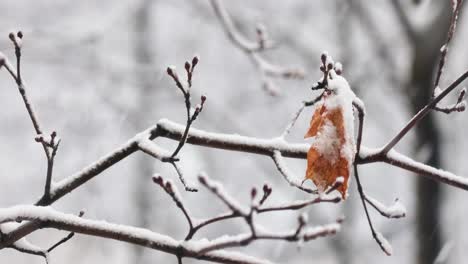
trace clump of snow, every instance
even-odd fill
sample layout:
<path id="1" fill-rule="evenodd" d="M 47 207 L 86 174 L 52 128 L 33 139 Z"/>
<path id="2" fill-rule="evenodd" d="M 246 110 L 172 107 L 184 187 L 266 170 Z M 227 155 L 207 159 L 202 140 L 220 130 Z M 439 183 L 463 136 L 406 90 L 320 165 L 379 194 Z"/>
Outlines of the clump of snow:
<path id="1" fill-rule="evenodd" d="M 326 99 L 324 104 L 330 110 L 337 107 L 342 107 L 344 125 L 345 133 L 345 139 L 346 143 L 341 150 L 341 155 L 346 158 L 350 165 L 353 163 L 355 153 L 354 134 L 354 117 L 352 104 L 356 96 L 350 87 L 346 79 L 341 76 L 335 75 L 333 70 L 332 75 L 333 79 L 328 80 L 328 88 L 334 92 L 334 95 Z"/>
<path id="2" fill-rule="evenodd" d="M 406 208 L 398 199 L 392 206 L 388 207 L 388 211 L 391 216 L 396 218 L 398 217 L 402 217 L 406 216 Z"/>
<path id="3" fill-rule="evenodd" d="M 340 75 L 341 75 L 343 68 L 342 64 L 340 62 L 336 62 L 334 68 L 337 74 Z"/>
<path id="4" fill-rule="evenodd" d="M 391 245 L 390 244 L 387 240 L 380 232 L 376 231 L 376 238 L 379 243 L 379 244 L 385 253 L 389 256 L 393 254 L 393 250 Z"/>
<path id="5" fill-rule="evenodd" d="M 447 52 L 447 44 L 443 44 L 445 45 L 441 46 L 440 51 L 442 53 Z"/>
<path id="6" fill-rule="evenodd" d="M 161 160 L 166 157 L 170 157 L 171 153 L 168 151 L 160 147 L 155 143 L 147 138 L 143 138 L 138 141 L 138 147 L 144 152 L 150 155 L 159 160 Z"/>
<path id="7" fill-rule="evenodd" d="M 397 199 L 393 205 L 389 206 L 388 207 L 383 204 L 382 203 L 366 194 L 365 195 L 365 199 L 382 215 L 389 218 L 398 218 L 405 217 L 406 215 L 406 209 L 404 205 Z"/>
<path id="8" fill-rule="evenodd" d="M 336 184 L 340 184 L 340 185 L 344 183 L 345 180 L 344 177 L 340 176 L 341 177 L 338 177 L 335 181 Z"/>
<path id="9" fill-rule="evenodd" d="M 300 223 L 305 224 L 308 222 L 308 216 L 307 212 L 303 212 L 299 217 L 299 219 Z"/>
<path id="10" fill-rule="evenodd" d="M 340 140 L 338 136 L 336 128 L 330 120 L 326 120 L 315 138 L 315 140 L 312 145 L 324 158 L 334 163 L 338 161 L 339 156 L 336 150 L 338 150 L 340 146 Z"/>
<path id="11" fill-rule="evenodd" d="M 312 240 L 317 238 L 335 234 L 340 231 L 341 227 L 342 226 L 338 223 L 332 223 L 334 224 L 330 224 L 321 226 L 311 227 L 304 230 L 302 234 L 303 240 L 306 241 Z"/>
<path id="12" fill-rule="evenodd" d="M 435 97 L 439 96 L 442 92 L 441 88 L 438 86 L 436 86 L 434 90 L 434 95 Z"/>

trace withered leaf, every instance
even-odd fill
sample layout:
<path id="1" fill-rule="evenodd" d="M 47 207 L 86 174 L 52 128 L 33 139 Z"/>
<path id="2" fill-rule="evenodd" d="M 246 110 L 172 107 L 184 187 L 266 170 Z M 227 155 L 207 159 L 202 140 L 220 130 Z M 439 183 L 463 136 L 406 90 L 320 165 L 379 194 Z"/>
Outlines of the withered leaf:
<path id="1" fill-rule="evenodd" d="M 344 177 L 344 182 L 338 189 L 344 200 L 346 197 L 350 171 L 349 169 L 351 165 L 349 160 L 345 158 L 341 150 L 347 144 L 345 134 L 345 129 L 343 117 L 343 109 L 340 107 L 336 107 L 330 110 L 323 104 L 315 110 L 311 121 L 309 129 L 304 138 L 311 137 L 316 137 L 308 152 L 307 157 L 307 162 L 306 179 L 311 179 L 320 191 L 324 191 L 328 188 L 333 185 L 338 177 Z"/>

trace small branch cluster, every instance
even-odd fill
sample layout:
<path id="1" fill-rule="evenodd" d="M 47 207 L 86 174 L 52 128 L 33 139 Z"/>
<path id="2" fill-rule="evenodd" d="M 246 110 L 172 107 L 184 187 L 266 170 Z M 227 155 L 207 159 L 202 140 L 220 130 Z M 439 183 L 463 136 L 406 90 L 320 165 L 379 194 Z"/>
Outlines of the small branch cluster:
<path id="1" fill-rule="evenodd" d="M 433 107 L 434 110 L 447 114 L 449 114 L 453 112 L 461 112 L 465 111 L 466 107 L 466 101 L 464 100 L 466 95 L 466 88 L 463 88 L 459 93 L 456 103 L 450 106 L 441 106 L 443 107 L 437 106 L 437 105 Z M 436 96 L 440 94 L 441 93 L 440 88 L 436 87 L 434 96 Z"/>
<path id="2" fill-rule="evenodd" d="M 194 109 L 192 109 L 191 95 L 192 79 L 195 67 L 199 64 L 199 59 L 196 55 L 191 62 L 186 61 L 184 66 L 186 73 L 186 83 L 184 84 L 177 73 L 175 67 L 171 66 L 167 68 L 167 74 L 172 78 L 176 85 L 176 86 L 181 92 L 184 98 L 186 113 L 186 123 L 183 135 L 180 139 L 178 144 L 174 151 L 170 153 L 166 150 L 158 146 L 149 139 L 151 135 L 147 133 L 143 133 L 142 137 L 138 141 L 138 145 L 141 150 L 146 153 L 163 162 L 170 163 L 176 171 L 182 183 L 187 191 L 195 192 L 198 190 L 194 187 L 192 187 L 187 184 L 181 168 L 177 162 L 180 160 L 177 156 L 185 144 L 187 140 L 190 128 L 203 109 L 207 97 L 203 94 L 200 98 L 200 103 L 196 105 Z"/>
<path id="3" fill-rule="evenodd" d="M 22 238 L 6 247 L 11 248 L 23 253 L 44 257 L 46 264 L 50 264 L 50 258 L 49 254 L 58 247 L 73 238 L 76 232 L 70 232 L 69 234 L 58 241 L 48 248 L 46 249 L 40 247 L 33 244 L 25 238 Z M 5 231 L 11 231 L 19 225 L 17 223 L 9 222 L 10 221 L 0 220 L 0 230 Z M 84 211 L 80 211 L 79 216 L 80 217 L 84 216 Z M 18 218 L 13 219 L 19 222 L 25 219 Z M 41 224 L 39 228 L 46 227 L 46 224 Z"/>
<path id="4" fill-rule="evenodd" d="M 322 79 L 312 86 L 311 90 L 319 90 L 324 89 L 326 92 L 328 88 L 328 79 L 333 79 L 333 74 L 342 75 L 343 70 L 342 68 L 342 64 L 339 62 L 334 62 L 333 58 L 329 55 L 328 56 L 328 52 L 324 51 L 321 55 L 321 65 L 319 68 L 323 75 Z"/>
<path id="5" fill-rule="evenodd" d="M 298 210 L 310 205 L 325 202 L 337 203 L 342 199 L 338 196 L 321 196 L 305 201 L 295 201 L 277 206 L 264 206 L 265 202 L 272 193 L 272 188 L 266 184 L 262 188 L 263 194 L 259 197 L 257 188 L 252 188 L 250 193 L 251 199 L 250 207 L 243 206 L 227 193 L 221 184 L 214 181 L 209 178 L 204 174 L 200 174 L 198 179 L 201 184 L 211 192 L 229 208 L 229 211 L 213 217 L 201 220 L 194 217 L 186 207 L 177 189 L 170 181 L 164 180 L 161 176 L 157 175 L 153 176 L 153 181 L 163 189 L 172 198 L 176 205 L 182 212 L 188 222 L 189 230 L 185 238 L 186 244 L 193 248 L 197 248 L 199 256 L 214 251 L 229 248 L 246 246 L 256 240 L 282 240 L 291 242 L 304 241 L 306 242 L 316 238 L 335 234 L 340 229 L 341 218 L 336 223 L 310 228 L 306 228 L 307 218 L 305 214 L 301 214 L 298 218 L 298 226 L 289 232 L 283 232 L 269 231 L 255 223 L 255 215 L 275 211 Z M 212 224 L 232 218 L 242 218 L 248 226 L 250 232 L 242 234 L 230 236 L 225 236 L 202 243 L 191 241 L 196 233 L 202 228 Z M 177 255 L 180 263 L 183 255 Z"/>
<path id="6" fill-rule="evenodd" d="M 279 94 L 279 90 L 271 78 L 298 79 L 304 78 L 304 74 L 302 70 L 288 67 L 284 67 L 273 64 L 264 58 L 260 53 L 273 47 L 273 41 L 268 36 L 266 29 L 263 25 L 257 25 L 256 30 L 256 41 L 250 41 L 236 30 L 232 21 L 229 15 L 220 1 L 221 0 L 210 0 L 211 4 L 228 37 L 234 45 L 245 53 L 253 62 L 260 74 L 263 83 L 262 88 L 271 95 L 275 95 Z"/>
<path id="7" fill-rule="evenodd" d="M 202 95 L 200 99 L 200 104 L 197 104 L 194 110 L 192 112 L 191 101 L 191 97 L 190 93 L 192 85 L 192 81 L 193 71 L 199 60 L 196 55 L 192 60 L 192 64 L 187 61 L 185 63 L 185 68 L 187 76 L 187 86 L 182 85 L 176 72 L 175 67 L 168 67 L 167 70 L 168 75 L 171 76 L 175 83 L 182 93 L 184 97 L 186 110 L 187 114 L 186 129 L 183 137 L 179 142 L 177 147 L 172 154 L 169 160 L 170 161 L 174 159 L 182 148 L 186 141 L 189 129 L 193 122 L 195 121 L 199 114 L 203 109 L 204 104 L 206 100 L 206 96 Z"/>
<path id="8" fill-rule="evenodd" d="M 16 73 L 10 62 L 4 55 L 0 53 L 0 67 L 5 65 L 5 67 L 15 81 L 28 113 L 36 133 L 35 141 L 42 145 L 47 161 L 47 166 L 46 179 L 43 197 L 46 200 L 50 198 L 54 161 L 60 142 L 55 131 L 51 133 L 47 139 L 44 137 L 38 117 L 27 95 L 25 85 L 21 73 L 21 63 L 22 51 L 23 33 L 19 31 L 15 33 L 13 32 L 9 33 L 9 38 L 14 46 L 16 59 Z"/>
<path id="9" fill-rule="evenodd" d="M 454 35 L 457 23 L 459 12 L 462 6 L 463 0 L 453 0 L 452 3 L 452 14 L 449 29 L 447 34 L 447 38 L 444 44 L 440 50 L 440 58 L 437 71 L 435 80 L 434 85 L 432 97 L 433 99 L 439 96 L 442 92 L 439 86 L 440 81 L 444 68 L 448 51 L 449 45 Z M 460 92 L 456 103 L 450 106 L 439 106 L 436 104 L 431 107 L 435 110 L 442 113 L 449 114 L 453 112 L 461 112 L 465 111 L 466 107 L 466 101 L 464 100 L 466 92 L 466 88 L 463 88 Z"/>

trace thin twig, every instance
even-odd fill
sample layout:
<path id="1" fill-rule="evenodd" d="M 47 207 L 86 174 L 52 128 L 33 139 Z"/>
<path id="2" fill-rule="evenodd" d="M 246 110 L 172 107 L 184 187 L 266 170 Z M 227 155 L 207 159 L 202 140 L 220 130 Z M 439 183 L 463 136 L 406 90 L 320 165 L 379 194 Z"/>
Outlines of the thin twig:
<path id="1" fill-rule="evenodd" d="M 355 163 L 354 166 L 354 172 L 357 184 L 357 187 L 360 197 L 366 216 L 372 235 L 374 239 L 380 247 L 387 255 L 391 255 L 392 253 L 386 245 L 386 242 L 381 240 L 383 240 L 381 235 L 377 235 L 380 234 L 375 229 L 369 214 L 365 198 L 365 196 L 360 180 L 358 173 L 357 165 Z"/>
<path id="2" fill-rule="evenodd" d="M 305 76 L 301 69 L 288 68 L 275 65 L 263 58 L 259 53 L 272 46 L 270 40 L 265 37 L 266 33 L 263 27 L 256 27 L 257 37 L 257 41 L 250 41 L 236 30 L 231 18 L 220 1 L 218 0 L 210 0 L 211 5 L 226 34 L 235 47 L 243 51 L 253 62 L 260 74 L 263 81 L 263 87 L 270 95 L 275 95 L 279 92 L 276 87 L 268 77 L 284 78 L 287 79 L 292 78 L 301 79 Z"/>
<path id="3" fill-rule="evenodd" d="M 437 96 L 430 100 L 428 104 L 423 108 L 398 132 L 396 136 L 389 141 L 382 149 L 381 154 L 384 155 L 388 153 L 409 131 L 433 109 L 437 104 L 439 102 L 444 98 L 452 91 L 462 83 L 468 76 L 468 71 L 466 71 L 451 84 L 445 89 Z"/>
<path id="4" fill-rule="evenodd" d="M 176 186 L 175 186 L 169 181 L 164 181 L 164 179 L 159 175 L 154 175 L 153 178 L 153 182 L 159 185 L 166 193 L 170 195 L 173 200 L 178 208 L 182 211 L 189 225 L 190 230 L 194 228 L 193 221 L 181 198 L 178 193 Z"/>
<path id="5" fill-rule="evenodd" d="M 75 233 L 76 232 L 70 232 L 67 236 L 63 238 L 53 245 L 46 251 L 49 252 L 49 253 L 53 251 L 54 249 L 70 240 L 70 239 L 74 237 Z M 78 216 L 81 217 L 84 215 L 84 211 L 80 211 Z"/>
<path id="6" fill-rule="evenodd" d="M 439 85 L 440 79 L 442 75 L 446 60 L 449 45 L 454 35 L 457 23 L 458 15 L 462 5 L 463 0 L 453 0 L 457 2 L 457 4 L 452 13 L 450 24 L 446 39 L 445 44 L 441 47 L 440 52 L 441 53 L 439 61 L 438 68 L 436 72 L 436 76 L 434 84 L 434 91 Z"/>
<path id="7" fill-rule="evenodd" d="M 309 107 L 312 106 L 323 98 L 323 93 L 322 93 L 314 99 L 310 101 L 306 101 L 302 102 L 300 107 L 296 112 L 292 118 L 290 122 L 286 127 L 284 131 L 281 135 L 280 138 L 284 138 L 283 139 L 289 134 L 291 130 L 294 126 L 305 107 Z"/>
<path id="8" fill-rule="evenodd" d="M 318 191 L 302 186 L 302 182 L 299 180 L 293 175 L 292 174 L 287 167 L 279 150 L 274 150 L 272 156 L 271 156 L 278 171 L 282 174 L 284 178 L 290 185 L 308 193 L 318 194 Z"/>

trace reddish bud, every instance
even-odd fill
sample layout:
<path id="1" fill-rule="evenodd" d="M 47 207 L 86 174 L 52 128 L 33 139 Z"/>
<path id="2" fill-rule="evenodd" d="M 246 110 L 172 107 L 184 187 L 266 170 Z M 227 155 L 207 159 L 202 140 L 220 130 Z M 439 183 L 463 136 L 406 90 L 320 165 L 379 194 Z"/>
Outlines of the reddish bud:
<path id="1" fill-rule="evenodd" d="M 170 182 L 166 182 L 165 187 L 166 191 L 171 194 L 175 192 L 173 192 L 172 184 Z"/>
<path id="2" fill-rule="evenodd" d="M 23 34 L 22 31 L 18 31 L 17 34 L 17 35 L 21 40 L 23 38 Z"/>
<path id="3" fill-rule="evenodd" d="M 201 98 L 201 103 L 203 104 L 206 100 L 207 99 L 205 95 L 202 95 Z"/>
<path id="4" fill-rule="evenodd" d="M 5 64 L 5 60 L 6 60 L 4 55 L 0 52 L 0 68 Z"/>
<path id="5" fill-rule="evenodd" d="M 186 71 L 189 72 L 190 70 L 190 63 L 187 61 L 186 61 L 184 66 L 185 66 Z"/>
<path id="6" fill-rule="evenodd" d="M 10 32 L 9 35 L 9 37 L 11 41 L 15 41 L 15 34 L 12 32 Z"/>
<path id="7" fill-rule="evenodd" d="M 171 66 L 167 68 L 167 71 L 168 75 L 169 75 L 173 77 L 175 72 L 173 71 L 175 70 L 173 66 L 172 68 Z"/>
<path id="8" fill-rule="evenodd" d="M 321 54 L 321 60 L 324 65 L 326 62 L 327 56 L 327 52 L 326 54 L 325 52 Z"/>
<path id="9" fill-rule="evenodd" d="M 199 60 L 198 56 L 194 56 L 194 58 L 192 60 L 192 66 L 193 68 L 198 64 Z"/>
<path id="10" fill-rule="evenodd" d="M 254 199 L 256 197 L 257 193 L 257 189 L 255 187 L 251 189 L 251 199 Z"/>
<path id="11" fill-rule="evenodd" d="M 153 182 L 157 184 L 162 186 L 163 184 L 163 180 L 161 176 L 160 175 L 156 175 L 152 177 Z"/>
<path id="12" fill-rule="evenodd" d="M 198 178 L 199 182 L 202 184 L 206 184 L 207 182 L 206 178 L 202 175 L 201 174 Z"/>

